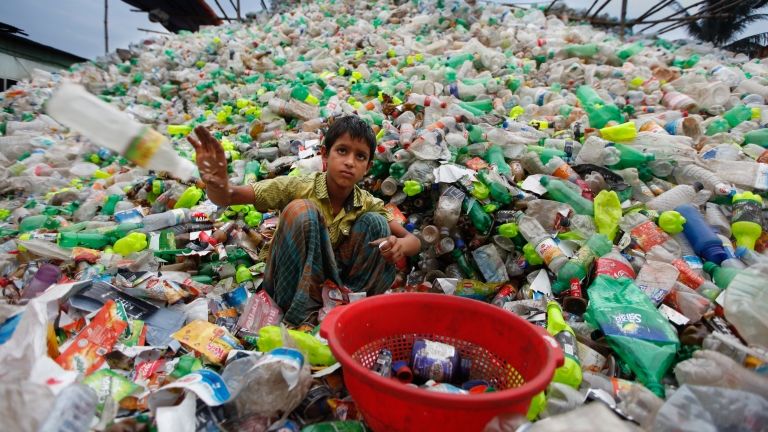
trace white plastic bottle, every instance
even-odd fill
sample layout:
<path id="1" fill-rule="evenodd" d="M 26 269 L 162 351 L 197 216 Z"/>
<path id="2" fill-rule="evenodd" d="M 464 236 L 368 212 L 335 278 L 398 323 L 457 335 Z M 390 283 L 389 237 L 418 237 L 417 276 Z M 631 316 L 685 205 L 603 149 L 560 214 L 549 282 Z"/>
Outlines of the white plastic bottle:
<path id="1" fill-rule="evenodd" d="M 179 156 L 168 143 L 165 137 L 153 129 L 134 120 L 128 115 L 91 94 L 82 86 L 71 83 L 63 83 L 47 102 L 47 112 L 62 124 L 83 134 L 95 144 L 118 152 L 141 167 L 158 171 L 166 171 L 181 179 L 186 180 L 192 177 L 196 171 L 195 165 L 190 161 Z"/>

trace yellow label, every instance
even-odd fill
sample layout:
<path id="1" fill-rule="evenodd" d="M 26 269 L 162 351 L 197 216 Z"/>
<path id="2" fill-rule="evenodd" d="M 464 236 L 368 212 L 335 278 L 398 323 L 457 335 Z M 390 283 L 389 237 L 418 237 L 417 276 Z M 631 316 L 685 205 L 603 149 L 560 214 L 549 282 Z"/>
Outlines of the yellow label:
<path id="1" fill-rule="evenodd" d="M 138 165 L 142 167 L 146 167 L 151 159 L 165 140 L 165 137 L 156 131 L 150 128 L 145 128 L 130 144 L 126 150 L 124 156 Z"/>

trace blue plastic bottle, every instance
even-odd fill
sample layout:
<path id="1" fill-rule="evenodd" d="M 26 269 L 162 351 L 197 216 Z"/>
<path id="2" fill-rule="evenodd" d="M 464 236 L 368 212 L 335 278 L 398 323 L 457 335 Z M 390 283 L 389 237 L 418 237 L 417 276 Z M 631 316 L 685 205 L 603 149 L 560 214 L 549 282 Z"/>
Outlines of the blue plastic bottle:
<path id="1" fill-rule="evenodd" d="M 683 232 L 693 248 L 696 254 L 703 258 L 704 260 L 719 264 L 728 257 L 723 245 L 722 240 L 717 237 L 716 233 L 711 226 L 707 224 L 703 217 L 697 208 L 690 204 L 685 204 L 675 208 L 686 220 L 684 225 Z"/>

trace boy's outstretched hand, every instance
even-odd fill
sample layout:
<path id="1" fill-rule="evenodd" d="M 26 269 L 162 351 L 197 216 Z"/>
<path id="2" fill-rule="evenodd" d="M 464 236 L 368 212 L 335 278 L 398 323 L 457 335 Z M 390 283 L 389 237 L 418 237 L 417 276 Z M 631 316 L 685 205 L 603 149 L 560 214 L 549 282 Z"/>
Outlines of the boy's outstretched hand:
<path id="1" fill-rule="evenodd" d="M 373 246 L 378 246 L 380 252 L 387 262 L 394 264 L 404 257 L 404 247 L 401 239 L 391 234 L 390 236 L 372 241 L 370 244 Z"/>
<path id="2" fill-rule="evenodd" d="M 196 152 L 196 161 L 202 179 L 206 184 L 206 189 L 227 190 L 228 186 L 227 160 L 223 149 L 221 145 L 210 133 L 204 126 L 197 126 L 194 131 L 197 137 L 197 139 L 190 135 L 187 136 L 187 140 L 194 148 Z"/>

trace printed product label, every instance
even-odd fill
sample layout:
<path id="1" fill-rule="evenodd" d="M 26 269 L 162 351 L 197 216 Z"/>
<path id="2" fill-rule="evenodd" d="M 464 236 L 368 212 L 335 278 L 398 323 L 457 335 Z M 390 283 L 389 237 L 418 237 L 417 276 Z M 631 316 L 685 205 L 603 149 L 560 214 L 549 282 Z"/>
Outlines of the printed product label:
<path id="1" fill-rule="evenodd" d="M 142 167 L 146 167 L 160 146 L 165 141 L 165 137 L 156 131 L 147 127 L 135 138 L 131 142 L 125 152 L 124 156 L 138 165 Z"/>
<path id="2" fill-rule="evenodd" d="M 688 266 L 687 262 L 681 259 L 676 259 L 670 263 L 679 271 L 678 280 L 685 285 L 693 289 L 696 289 L 703 284 L 705 280 Z"/>
<path id="3" fill-rule="evenodd" d="M 564 255 L 553 239 L 547 238 L 536 245 L 535 250 L 539 256 L 543 259 L 548 266 L 555 258 Z"/>
<path id="4" fill-rule="evenodd" d="M 635 279 L 636 275 L 632 267 L 620 261 L 608 258 L 598 258 L 596 262 L 596 275 L 607 275 L 616 279 L 623 277 Z"/>
<path id="5" fill-rule="evenodd" d="M 688 255 L 681 257 L 690 268 L 695 270 L 699 269 L 703 269 L 703 263 L 701 259 L 697 256 L 693 255 Z M 732 251 L 731 250 L 730 258 L 734 258 Z M 728 248 L 726 246 L 726 252 L 728 252 Z"/>
<path id="6" fill-rule="evenodd" d="M 733 223 L 740 222 L 751 222 L 762 225 L 762 209 L 759 203 L 752 200 L 741 200 L 733 203 L 732 220 Z"/>
<path id="7" fill-rule="evenodd" d="M 655 246 L 661 245 L 671 238 L 654 223 L 655 222 L 649 220 L 637 226 L 631 230 L 631 236 L 646 253 Z"/>

